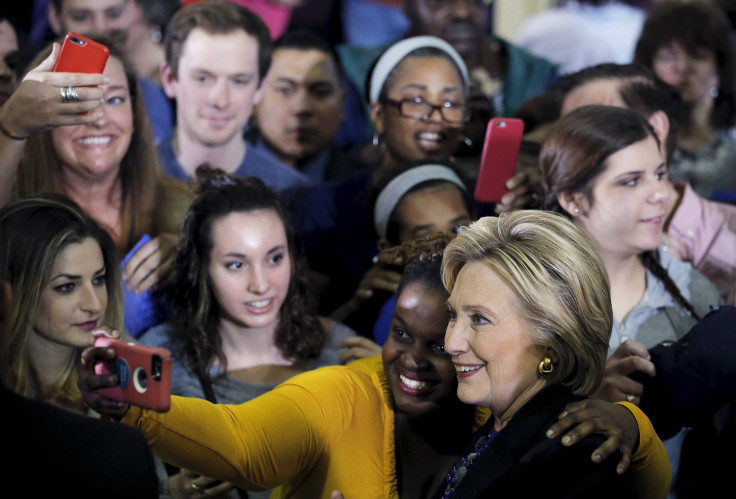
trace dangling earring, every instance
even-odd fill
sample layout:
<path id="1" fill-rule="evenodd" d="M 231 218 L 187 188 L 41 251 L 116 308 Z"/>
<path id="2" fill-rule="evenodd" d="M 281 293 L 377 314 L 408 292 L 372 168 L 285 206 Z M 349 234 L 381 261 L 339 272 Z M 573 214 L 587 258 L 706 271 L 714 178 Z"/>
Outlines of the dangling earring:
<path id="1" fill-rule="evenodd" d="M 473 142 L 469 137 L 465 136 L 463 136 L 462 139 L 463 143 L 468 147 L 472 147 L 473 146 Z"/>
<path id="2" fill-rule="evenodd" d="M 709 93 L 711 97 L 715 99 L 716 98 L 719 96 L 719 91 L 717 87 L 715 86 L 711 86 L 709 90 Z"/>
<path id="3" fill-rule="evenodd" d="M 549 357 L 545 357 L 538 365 L 538 373 L 543 376 L 551 374 L 554 370 L 554 365 Z"/>
<path id="4" fill-rule="evenodd" d="M 378 147 L 380 143 L 380 139 L 376 132 L 374 134 L 372 140 L 372 142 L 373 146 Z"/>

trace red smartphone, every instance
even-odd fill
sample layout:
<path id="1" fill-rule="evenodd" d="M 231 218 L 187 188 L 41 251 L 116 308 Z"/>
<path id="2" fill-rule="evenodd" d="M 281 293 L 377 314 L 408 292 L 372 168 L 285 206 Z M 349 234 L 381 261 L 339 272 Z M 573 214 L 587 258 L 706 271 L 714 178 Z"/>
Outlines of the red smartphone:
<path id="1" fill-rule="evenodd" d="M 95 340 L 95 347 L 109 347 L 114 349 L 116 353 L 116 358 L 109 361 L 100 362 L 95 365 L 95 374 L 117 374 L 119 378 L 119 384 L 114 387 L 98 389 L 99 393 L 109 398 L 162 412 L 169 411 L 171 400 L 171 374 L 172 362 L 171 353 L 165 349 L 146 346 L 105 337 L 100 337 Z"/>
<path id="2" fill-rule="evenodd" d="M 474 199 L 479 202 L 490 203 L 498 203 L 508 191 L 505 184 L 513 176 L 524 130 L 524 123 L 520 118 L 492 118 L 488 124 L 482 153 L 480 166 L 474 194 Z"/>
<path id="3" fill-rule="evenodd" d="M 66 35 L 61 47 L 59 57 L 54 68 L 54 72 L 94 73 L 93 74 L 103 73 L 110 54 L 109 48 L 95 41 L 76 33 L 71 32 Z"/>

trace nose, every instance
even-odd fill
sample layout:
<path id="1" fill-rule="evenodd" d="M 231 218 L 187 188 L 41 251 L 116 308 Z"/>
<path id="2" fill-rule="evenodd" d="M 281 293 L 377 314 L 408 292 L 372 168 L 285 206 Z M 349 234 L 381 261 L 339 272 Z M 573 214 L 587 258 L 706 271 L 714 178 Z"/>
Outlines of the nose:
<path id="1" fill-rule="evenodd" d="M 455 0 L 454 5 L 454 15 L 459 18 L 468 18 L 470 14 L 470 4 L 469 0 Z"/>
<path id="2" fill-rule="evenodd" d="M 102 301 L 96 289 L 91 284 L 88 286 L 83 286 L 81 308 L 83 310 L 91 315 L 95 315 L 101 312 L 103 306 Z"/>
<path id="3" fill-rule="evenodd" d="M 227 107 L 229 103 L 229 90 L 227 82 L 223 81 L 218 81 L 214 86 L 211 91 L 209 96 L 210 104 L 216 108 L 223 109 Z"/>
<path id="4" fill-rule="evenodd" d="M 654 182 L 652 190 L 650 194 L 650 202 L 657 204 L 666 203 L 668 202 L 671 194 L 671 190 L 669 185 L 666 179 Z"/>
<path id="5" fill-rule="evenodd" d="M 254 265 L 251 269 L 247 288 L 249 292 L 256 294 L 263 294 L 268 290 L 269 284 L 267 276 L 263 268 L 258 265 Z"/>
<path id="6" fill-rule="evenodd" d="M 468 343 L 464 328 L 461 324 L 456 321 L 449 323 L 446 331 L 444 348 L 446 352 L 452 356 L 456 356 L 466 352 L 469 350 L 469 343 Z"/>
<path id="7" fill-rule="evenodd" d="M 296 91 L 294 98 L 294 106 L 295 114 L 299 116 L 307 116 L 312 114 L 313 108 L 313 103 L 312 99 L 307 90 L 303 86 Z"/>
<path id="8" fill-rule="evenodd" d="M 96 109 L 90 112 L 94 113 L 98 113 L 100 117 L 96 120 L 87 125 L 98 128 L 102 128 L 108 125 L 109 121 L 109 117 L 107 115 L 107 104 L 104 100 L 102 104 Z"/>
<path id="9" fill-rule="evenodd" d="M 443 123 L 444 121 L 441 113 L 441 109 L 440 106 L 434 106 L 428 114 L 425 120 L 434 122 Z"/>
<path id="10" fill-rule="evenodd" d="M 405 351 L 403 360 L 405 367 L 409 370 L 416 371 L 420 371 L 425 369 L 429 366 L 429 362 L 426 357 L 420 349 L 420 346 L 416 346 Z"/>
<path id="11" fill-rule="evenodd" d="M 93 33 L 105 34 L 109 34 L 110 27 L 108 23 L 105 19 L 103 15 L 95 15 L 92 20 L 91 25 L 92 30 L 90 31 Z"/>

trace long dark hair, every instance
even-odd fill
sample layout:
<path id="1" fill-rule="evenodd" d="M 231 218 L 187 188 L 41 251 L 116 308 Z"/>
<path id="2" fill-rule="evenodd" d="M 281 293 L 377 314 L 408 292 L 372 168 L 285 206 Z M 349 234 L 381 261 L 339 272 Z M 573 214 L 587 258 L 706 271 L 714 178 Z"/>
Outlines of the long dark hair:
<path id="1" fill-rule="evenodd" d="M 561 193 L 581 192 L 589 203 L 594 203 L 592 190 L 596 177 L 606 169 L 608 158 L 615 153 L 648 137 L 652 137 L 659 147 L 659 141 L 652 127 L 642 116 L 631 110 L 614 107 L 594 105 L 579 108 L 559 120 L 546 138 L 540 154 L 540 162 L 544 183 L 544 208 L 569 216 L 559 203 L 557 197 Z M 692 305 L 682 294 L 667 272 L 660 264 L 658 254 L 654 251 L 645 251 L 639 255 L 643 265 L 659 279 L 676 302 L 696 318 L 699 318 Z"/>
<path id="2" fill-rule="evenodd" d="M 166 293 L 171 299 L 170 339 L 174 352 L 187 359 L 190 369 L 196 374 L 205 375 L 215 360 L 226 370 L 226 361 L 218 328 L 219 308 L 212 291 L 207 271 L 211 250 L 213 246 L 212 229 L 215 220 L 234 212 L 249 212 L 257 210 L 273 210 L 282 222 L 286 233 L 288 249 L 292 261 L 291 277 L 287 294 L 281 309 L 274 340 L 275 345 L 286 358 L 301 361 L 318 356 L 326 339 L 326 333 L 316 313 L 316 305 L 308 283 L 308 271 L 299 241 L 279 197 L 257 177 L 231 177 L 221 170 L 203 164 L 196 171 L 197 197 L 186 214 L 176 261 L 176 275 L 166 287 Z"/>

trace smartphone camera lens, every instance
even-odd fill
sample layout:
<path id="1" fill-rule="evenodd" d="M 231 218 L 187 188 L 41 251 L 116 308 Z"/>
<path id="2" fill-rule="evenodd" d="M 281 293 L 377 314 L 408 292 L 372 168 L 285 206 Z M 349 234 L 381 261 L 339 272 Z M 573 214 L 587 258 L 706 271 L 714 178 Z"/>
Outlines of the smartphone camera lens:
<path id="1" fill-rule="evenodd" d="M 152 379 L 155 381 L 161 381 L 162 373 L 162 360 L 160 356 L 154 355 L 152 358 L 152 370 L 151 368 Z"/>
<path id="2" fill-rule="evenodd" d="M 134 385 L 136 389 L 139 393 L 143 393 L 147 390 L 148 386 L 148 375 L 144 368 L 140 367 L 137 367 L 134 373 Z"/>
<path id="3" fill-rule="evenodd" d="M 80 39 L 76 37 L 72 36 L 71 39 L 72 42 L 80 46 L 82 46 L 86 45 L 86 41 Z"/>

